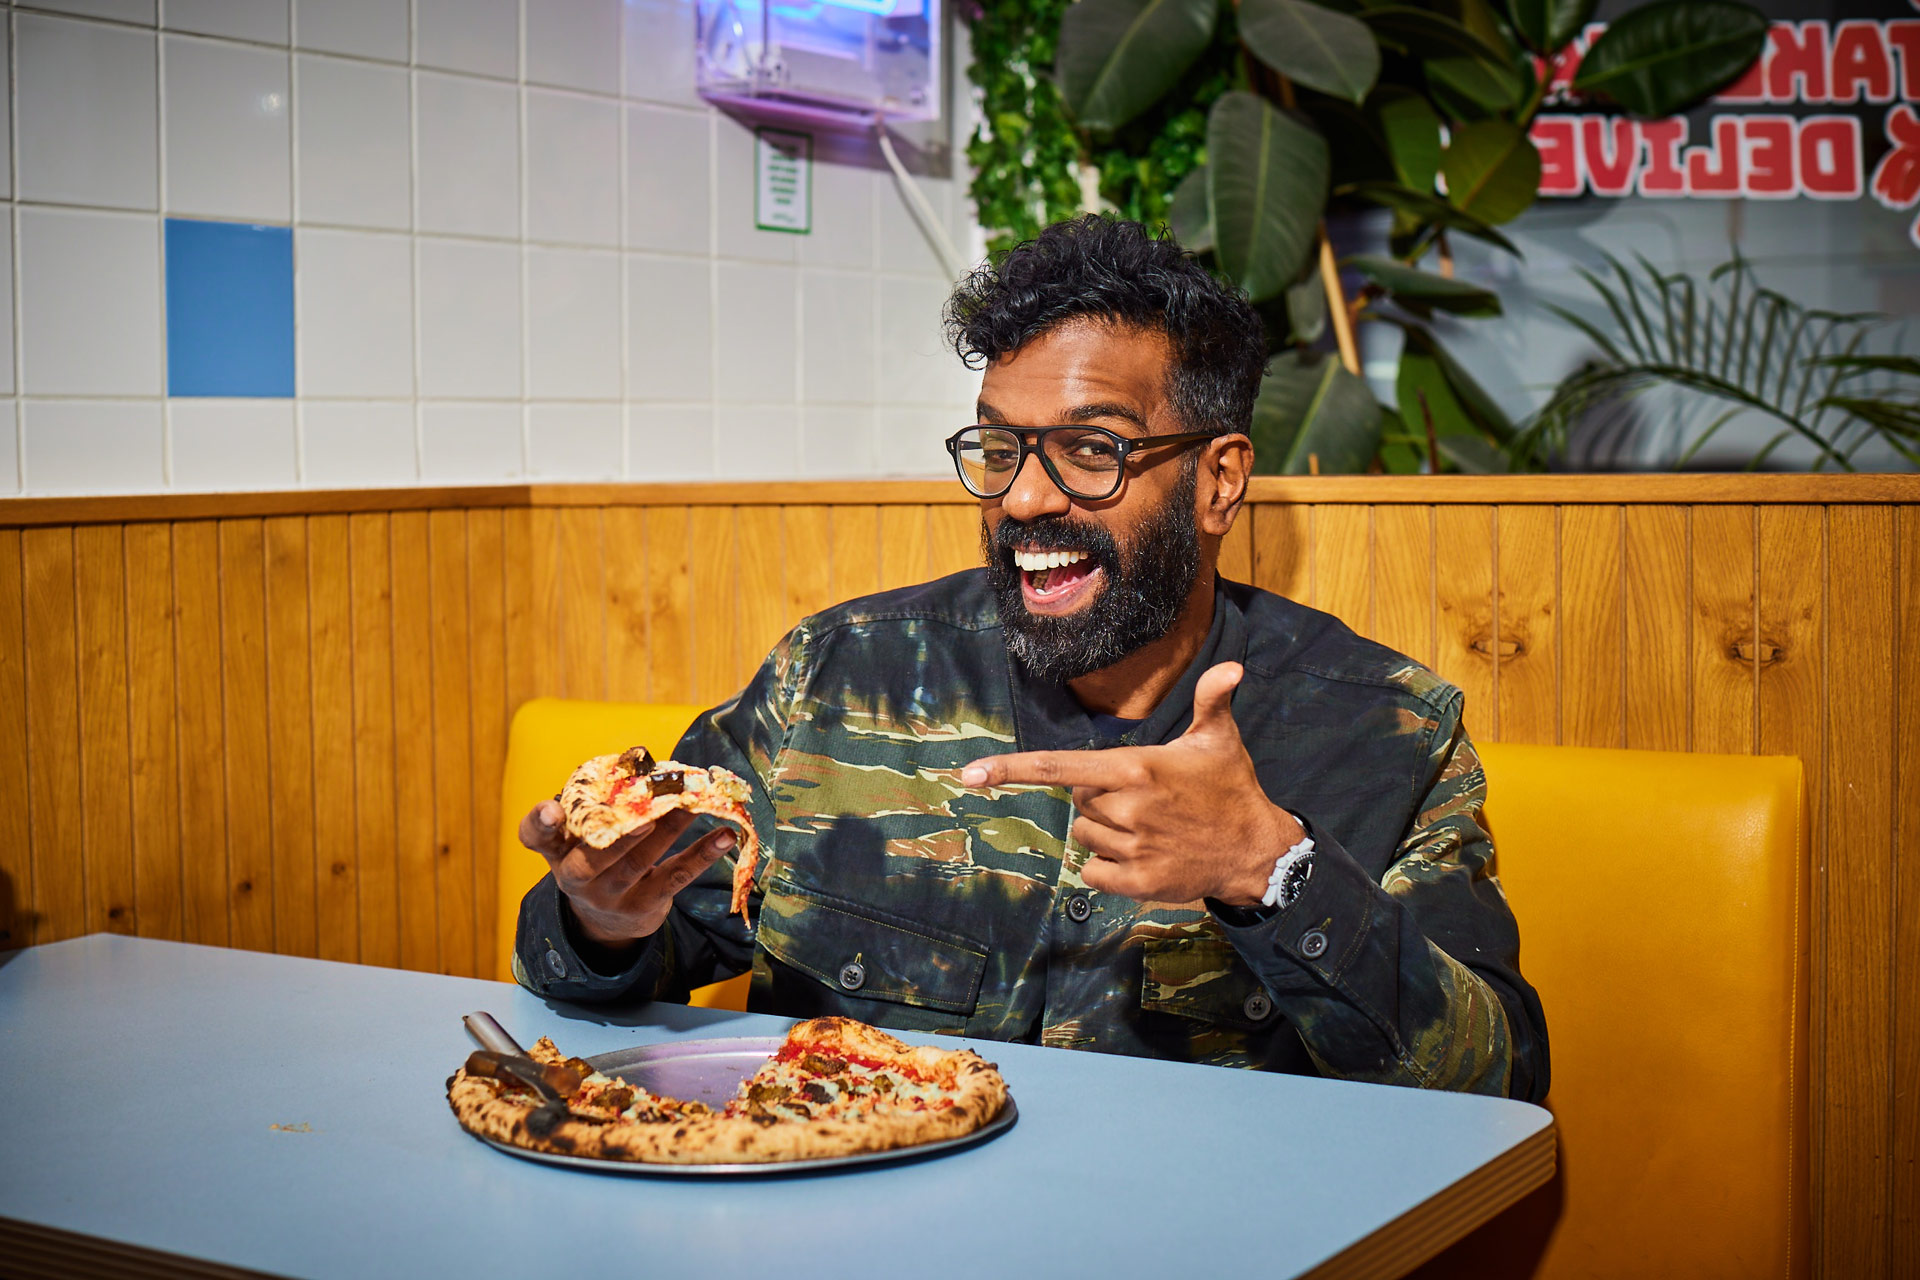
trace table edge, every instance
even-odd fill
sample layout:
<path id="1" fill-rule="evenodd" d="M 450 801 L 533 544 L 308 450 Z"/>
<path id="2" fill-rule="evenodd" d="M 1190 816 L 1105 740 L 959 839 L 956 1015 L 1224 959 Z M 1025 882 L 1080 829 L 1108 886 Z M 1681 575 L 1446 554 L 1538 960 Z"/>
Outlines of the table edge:
<path id="1" fill-rule="evenodd" d="M 1500 1155 L 1301 1276 L 1299 1280 L 1397 1280 L 1551 1180 L 1557 1171 L 1557 1126 L 1551 1122 Z"/>
<path id="2" fill-rule="evenodd" d="M 115 1280 L 185 1277 L 191 1280 L 283 1280 L 274 1273 L 261 1272 L 92 1235 L 0 1216 L 0 1255 L 6 1258 L 7 1276 L 30 1280 Z"/>

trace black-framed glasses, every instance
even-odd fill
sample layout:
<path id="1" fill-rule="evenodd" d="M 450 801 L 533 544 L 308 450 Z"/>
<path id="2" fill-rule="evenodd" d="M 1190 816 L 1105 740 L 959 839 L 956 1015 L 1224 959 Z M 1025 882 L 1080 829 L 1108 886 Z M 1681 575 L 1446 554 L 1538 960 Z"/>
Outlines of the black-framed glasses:
<path id="1" fill-rule="evenodd" d="M 1089 501 L 1105 500 L 1117 492 L 1123 479 L 1127 459 L 1136 452 L 1171 445 L 1186 445 L 1218 437 L 1216 432 L 1191 432 L 1128 438 L 1095 426 L 1011 427 L 976 424 L 953 434 L 945 443 L 963 483 L 976 497 L 993 498 L 1008 492 L 1030 454 L 1037 454 L 1051 480 L 1067 495 Z"/>

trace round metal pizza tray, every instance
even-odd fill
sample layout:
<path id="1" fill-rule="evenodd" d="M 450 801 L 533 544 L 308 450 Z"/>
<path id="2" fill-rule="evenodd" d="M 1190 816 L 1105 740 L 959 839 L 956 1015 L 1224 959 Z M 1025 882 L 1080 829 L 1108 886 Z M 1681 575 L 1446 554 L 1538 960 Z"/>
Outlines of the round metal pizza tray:
<path id="1" fill-rule="evenodd" d="M 703 1103 L 719 1111 L 732 1099 L 741 1081 L 753 1073 L 785 1043 L 783 1037 L 719 1038 L 633 1047 L 587 1058 L 592 1067 L 658 1094 Z M 917 1160 L 947 1153 L 984 1142 L 1012 1127 L 1019 1113 L 1010 1095 L 1000 1113 L 980 1129 L 959 1137 L 902 1148 L 826 1158 L 780 1162 L 679 1165 L 610 1160 L 540 1152 L 482 1137 L 478 1140 L 505 1153 L 531 1161 L 598 1172 L 655 1177 L 778 1176 L 839 1170 L 875 1164 Z"/>

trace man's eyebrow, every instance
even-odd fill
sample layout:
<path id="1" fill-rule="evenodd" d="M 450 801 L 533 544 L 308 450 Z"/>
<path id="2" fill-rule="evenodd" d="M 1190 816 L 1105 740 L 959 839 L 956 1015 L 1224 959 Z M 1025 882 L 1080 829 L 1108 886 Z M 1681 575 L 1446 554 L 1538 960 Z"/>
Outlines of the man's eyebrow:
<path id="1" fill-rule="evenodd" d="M 1006 425 L 1005 415 L 983 399 L 976 402 L 976 421 L 980 423 L 1002 425 Z"/>
<path id="2" fill-rule="evenodd" d="M 1058 416 L 1061 424 L 1075 424 L 1088 422 L 1103 418 L 1118 418 L 1132 424 L 1144 433 L 1149 430 L 1143 415 L 1131 406 L 1116 402 L 1095 402 L 1072 407 Z M 983 424 L 1010 425 L 1005 415 L 983 399 L 976 402 L 976 421 Z"/>

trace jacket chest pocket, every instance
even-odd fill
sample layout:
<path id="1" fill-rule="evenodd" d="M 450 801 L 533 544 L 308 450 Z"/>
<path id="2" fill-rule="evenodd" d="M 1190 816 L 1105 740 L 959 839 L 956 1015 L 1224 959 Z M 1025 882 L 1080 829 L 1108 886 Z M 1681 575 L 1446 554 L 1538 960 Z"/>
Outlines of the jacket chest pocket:
<path id="1" fill-rule="evenodd" d="M 757 944 L 772 958 L 823 987 L 802 1002 L 808 1007 L 841 1012 L 898 1027 L 957 1030 L 976 1009 L 987 958 L 987 947 L 966 937 L 780 880 L 769 886 L 761 905 Z M 857 1008 L 866 1001 L 903 1006 L 896 1014 Z"/>
<path id="2" fill-rule="evenodd" d="M 1270 1031 L 1279 1021 L 1272 998 L 1224 936 L 1202 934 L 1190 937 L 1148 940 L 1143 947 L 1142 1010 L 1172 1014 L 1186 1019 L 1247 1031 Z"/>

